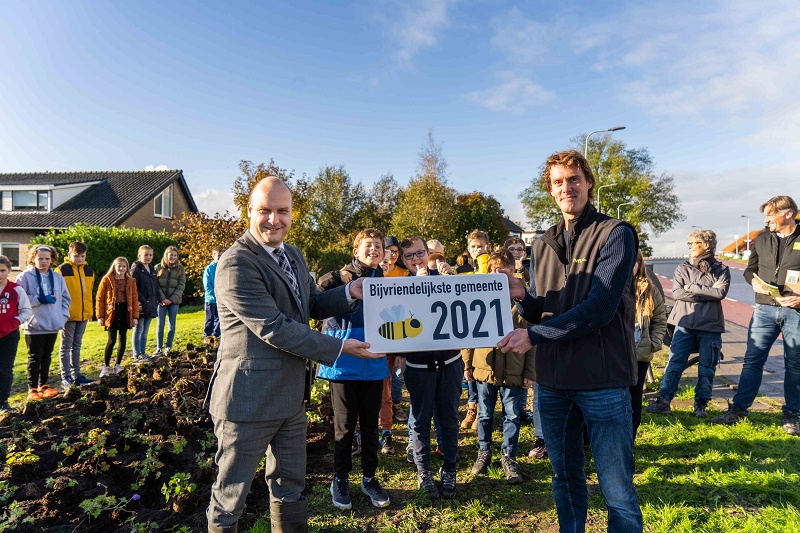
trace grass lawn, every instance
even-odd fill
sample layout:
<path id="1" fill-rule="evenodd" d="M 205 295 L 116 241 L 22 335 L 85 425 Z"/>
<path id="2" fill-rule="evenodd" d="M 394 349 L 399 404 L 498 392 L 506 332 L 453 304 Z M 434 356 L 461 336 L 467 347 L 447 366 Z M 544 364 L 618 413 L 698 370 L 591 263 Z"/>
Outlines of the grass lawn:
<path id="1" fill-rule="evenodd" d="M 647 531 L 668 533 L 691 532 L 800 532 L 800 439 L 785 434 L 780 427 L 780 412 L 751 414 L 750 419 L 733 427 L 710 426 L 707 420 L 696 420 L 688 409 L 674 409 L 670 416 L 644 414 L 635 449 L 636 470 L 635 481 Z M 381 457 L 378 475 L 393 499 L 389 509 L 373 509 L 359 490 L 360 462 L 356 457 L 351 486 L 353 510 L 342 512 L 332 507 L 328 490 L 332 468 L 331 453 L 309 456 L 308 489 L 311 531 L 352 532 L 376 531 L 401 532 L 435 531 L 446 532 L 557 531 L 557 520 L 550 488 L 551 472 L 548 461 L 529 458 L 525 455 L 533 439 L 533 427 L 523 426 L 520 438 L 520 467 L 527 480 L 514 488 L 506 483 L 499 465 L 499 443 L 495 448 L 495 460 L 487 476 L 471 476 L 470 469 L 477 449 L 476 432 L 461 430 L 458 470 L 458 494 L 454 501 L 431 501 L 417 492 L 413 466 L 405 461 L 406 430 L 397 424 L 394 431 L 397 454 Z M 83 368 L 88 377 L 97 377 L 107 333 L 96 324 L 90 324 L 84 341 Z M 181 349 L 189 342 L 202 342 L 203 310 L 196 308 L 185 308 L 179 314 L 175 347 Z M 606 531 L 604 503 L 600 494 L 593 463 L 587 465 L 590 500 L 588 531 Z M 13 402 L 23 400 L 26 357 L 23 340 L 16 362 Z M 269 518 L 258 519 L 250 531 L 259 533 L 269 531 Z M 155 324 L 151 325 L 149 351 L 154 345 Z M 58 363 L 54 355 L 51 375 L 58 376 Z M 437 470 L 441 460 L 434 458 L 431 466 Z M 502 439 L 499 431 L 494 432 L 495 444 Z M 250 497 L 268 498 L 263 491 Z"/>

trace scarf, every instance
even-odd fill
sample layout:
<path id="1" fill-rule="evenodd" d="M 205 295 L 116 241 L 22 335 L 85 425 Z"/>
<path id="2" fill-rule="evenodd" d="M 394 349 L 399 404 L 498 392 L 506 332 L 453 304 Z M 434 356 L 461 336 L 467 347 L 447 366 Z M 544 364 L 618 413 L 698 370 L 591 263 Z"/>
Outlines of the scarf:
<path id="1" fill-rule="evenodd" d="M 49 280 L 48 278 L 51 294 L 46 294 L 44 288 L 43 283 L 42 276 L 38 269 L 34 269 L 36 274 L 37 281 L 39 289 L 38 299 L 41 304 L 52 304 L 56 302 L 56 300 L 52 293 L 56 292 L 55 291 L 54 282 L 54 276 L 52 268 L 48 272 Z"/>
<path id="2" fill-rule="evenodd" d="M 701 273 L 706 274 L 710 273 L 711 269 L 711 265 L 714 261 L 714 254 L 710 251 L 706 253 L 699 256 L 690 258 L 690 264 L 701 271 Z"/>

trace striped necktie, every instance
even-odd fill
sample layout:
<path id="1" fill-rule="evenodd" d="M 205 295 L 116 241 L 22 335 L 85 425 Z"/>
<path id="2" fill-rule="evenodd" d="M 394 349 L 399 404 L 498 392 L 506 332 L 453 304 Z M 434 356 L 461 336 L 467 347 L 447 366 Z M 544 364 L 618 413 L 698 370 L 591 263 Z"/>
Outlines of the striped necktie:
<path id="1" fill-rule="evenodd" d="M 278 264 L 287 276 L 289 278 L 292 289 L 297 297 L 298 301 L 301 301 L 299 286 L 296 277 L 282 248 L 276 248 L 273 253 L 275 254 L 278 260 Z"/>

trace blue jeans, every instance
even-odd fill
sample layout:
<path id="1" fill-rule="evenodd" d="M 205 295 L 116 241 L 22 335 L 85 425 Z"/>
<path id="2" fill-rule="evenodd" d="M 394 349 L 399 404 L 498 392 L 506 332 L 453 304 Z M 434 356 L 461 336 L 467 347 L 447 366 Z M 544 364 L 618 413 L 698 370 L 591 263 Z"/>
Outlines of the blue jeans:
<path id="1" fill-rule="evenodd" d="M 158 308 L 158 318 L 156 334 L 156 350 L 159 351 L 163 348 L 164 327 L 167 314 L 169 317 L 169 325 L 166 344 L 166 349 L 171 349 L 175 337 L 176 319 L 179 306 L 178 304 L 171 304 L 167 306 L 159 305 Z"/>
<path id="2" fill-rule="evenodd" d="M 220 337 L 220 324 L 217 305 L 216 303 L 206 302 L 204 304 L 205 319 L 204 324 L 204 336 L 208 337 L 212 336 L 216 337 Z"/>
<path id="3" fill-rule="evenodd" d="M 746 411 L 752 404 L 759 390 L 762 380 L 763 369 L 771 348 L 781 332 L 783 336 L 785 373 L 784 378 L 784 394 L 785 402 L 783 413 L 795 414 L 800 412 L 800 309 L 757 304 L 750 323 L 743 367 L 737 392 L 733 399 L 733 407 Z"/>
<path id="4" fill-rule="evenodd" d="M 478 390 L 477 386 L 476 381 L 466 381 L 467 386 L 468 400 L 469 403 L 478 403 Z"/>
<path id="5" fill-rule="evenodd" d="M 149 329 L 153 317 L 140 317 L 137 324 L 133 329 L 132 339 L 133 351 L 134 356 L 145 354 L 147 340 Z"/>
<path id="6" fill-rule="evenodd" d="M 722 343 L 721 333 L 704 331 L 676 326 L 671 345 L 668 362 L 661 383 L 658 395 L 666 400 L 671 401 L 677 392 L 681 376 L 691 353 L 698 351 L 699 355 L 697 383 L 695 389 L 695 404 L 711 401 L 713 384 L 716 368 L 720 360 Z"/>
<path id="7" fill-rule="evenodd" d="M 403 365 L 399 374 L 396 369 L 392 369 L 391 372 L 392 383 L 391 390 L 392 403 L 398 403 L 402 401 L 402 389 L 404 385 L 404 378 L 405 362 L 403 362 Z"/>
<path id="8" fill-rule="evenodd" d="M 539 385 L 537 395 L 541 414 L 544 437 L 554 475 L 552 479 L 553 493 L 561 532 L 584 532 L 588 508 L 588 493 L 584 469 L 584 451 L 583 426 L 587 428 L 600 487 L 608 509 L 608 532 L 641 532 L 643 528 L 642 516 L 633 482 L 634 471 L 631 398 L 628 387 L 590 390 L 561 390 Z"/>
<path id="9" fill-rule="evenodd" d="M 513 387 L 497 386 L 484 382 L 476 381 L 478 393 L 478 434 L 480 450 L 489 450 L 491 446 L 494 408 L 499 394 L 501 399 L 504 414 L 503 421 L 503 436 L 502 453 L 516 458 L 520 425 L 520 403 L 519 398 L 524 390 L 522 387 Z"/>
<path id="10" fill-rule="evenodd" d="M 449 364 L 433 369 L 423 369 L 407 366 L 405 373 L 405 380 L 409 393 L 414 422 L 410 424 L 413 438 L 413 454 L 418 471 L 426 471 L 430 469 L 430 439 L 431 419 L 434 413 L 434 405 L 438 413 L 437 428 L 438 445 L 444 456 L 444 471 L 455 471 L 458 452 L 458 434 L 459 430 L 458 411 L 464 367 L 463 360 L 459 359 Z"/>

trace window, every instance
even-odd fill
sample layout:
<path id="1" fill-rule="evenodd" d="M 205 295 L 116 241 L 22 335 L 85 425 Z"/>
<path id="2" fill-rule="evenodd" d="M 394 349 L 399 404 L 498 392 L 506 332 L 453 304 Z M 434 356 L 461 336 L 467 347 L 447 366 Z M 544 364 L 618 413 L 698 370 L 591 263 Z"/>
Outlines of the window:
<path id="1" fill-rule="evenodd" d="M 157 217 L 172 218 L 173 212 L 173 204 L 172 197 L 173 185 L 169 185 L 166 189 L 159 194 L 154 200 L 154 215 Z"/>
<path id="2" fill-rule="evenodd" d="M 49 205 L 49 191 L 21 190 L 16 190 L 14 191 L 2 191 L 0 198 L 0 208 L 4 211 L 48 211 Z"/>
<path id="3" fill-rule="evenodd" d="M 19 261 L 19 243 L 0 243 L 0 255 L 5 255 L 9 259 L 12 264 L 12 267 L 18 268 L 20 264 Z"/>

